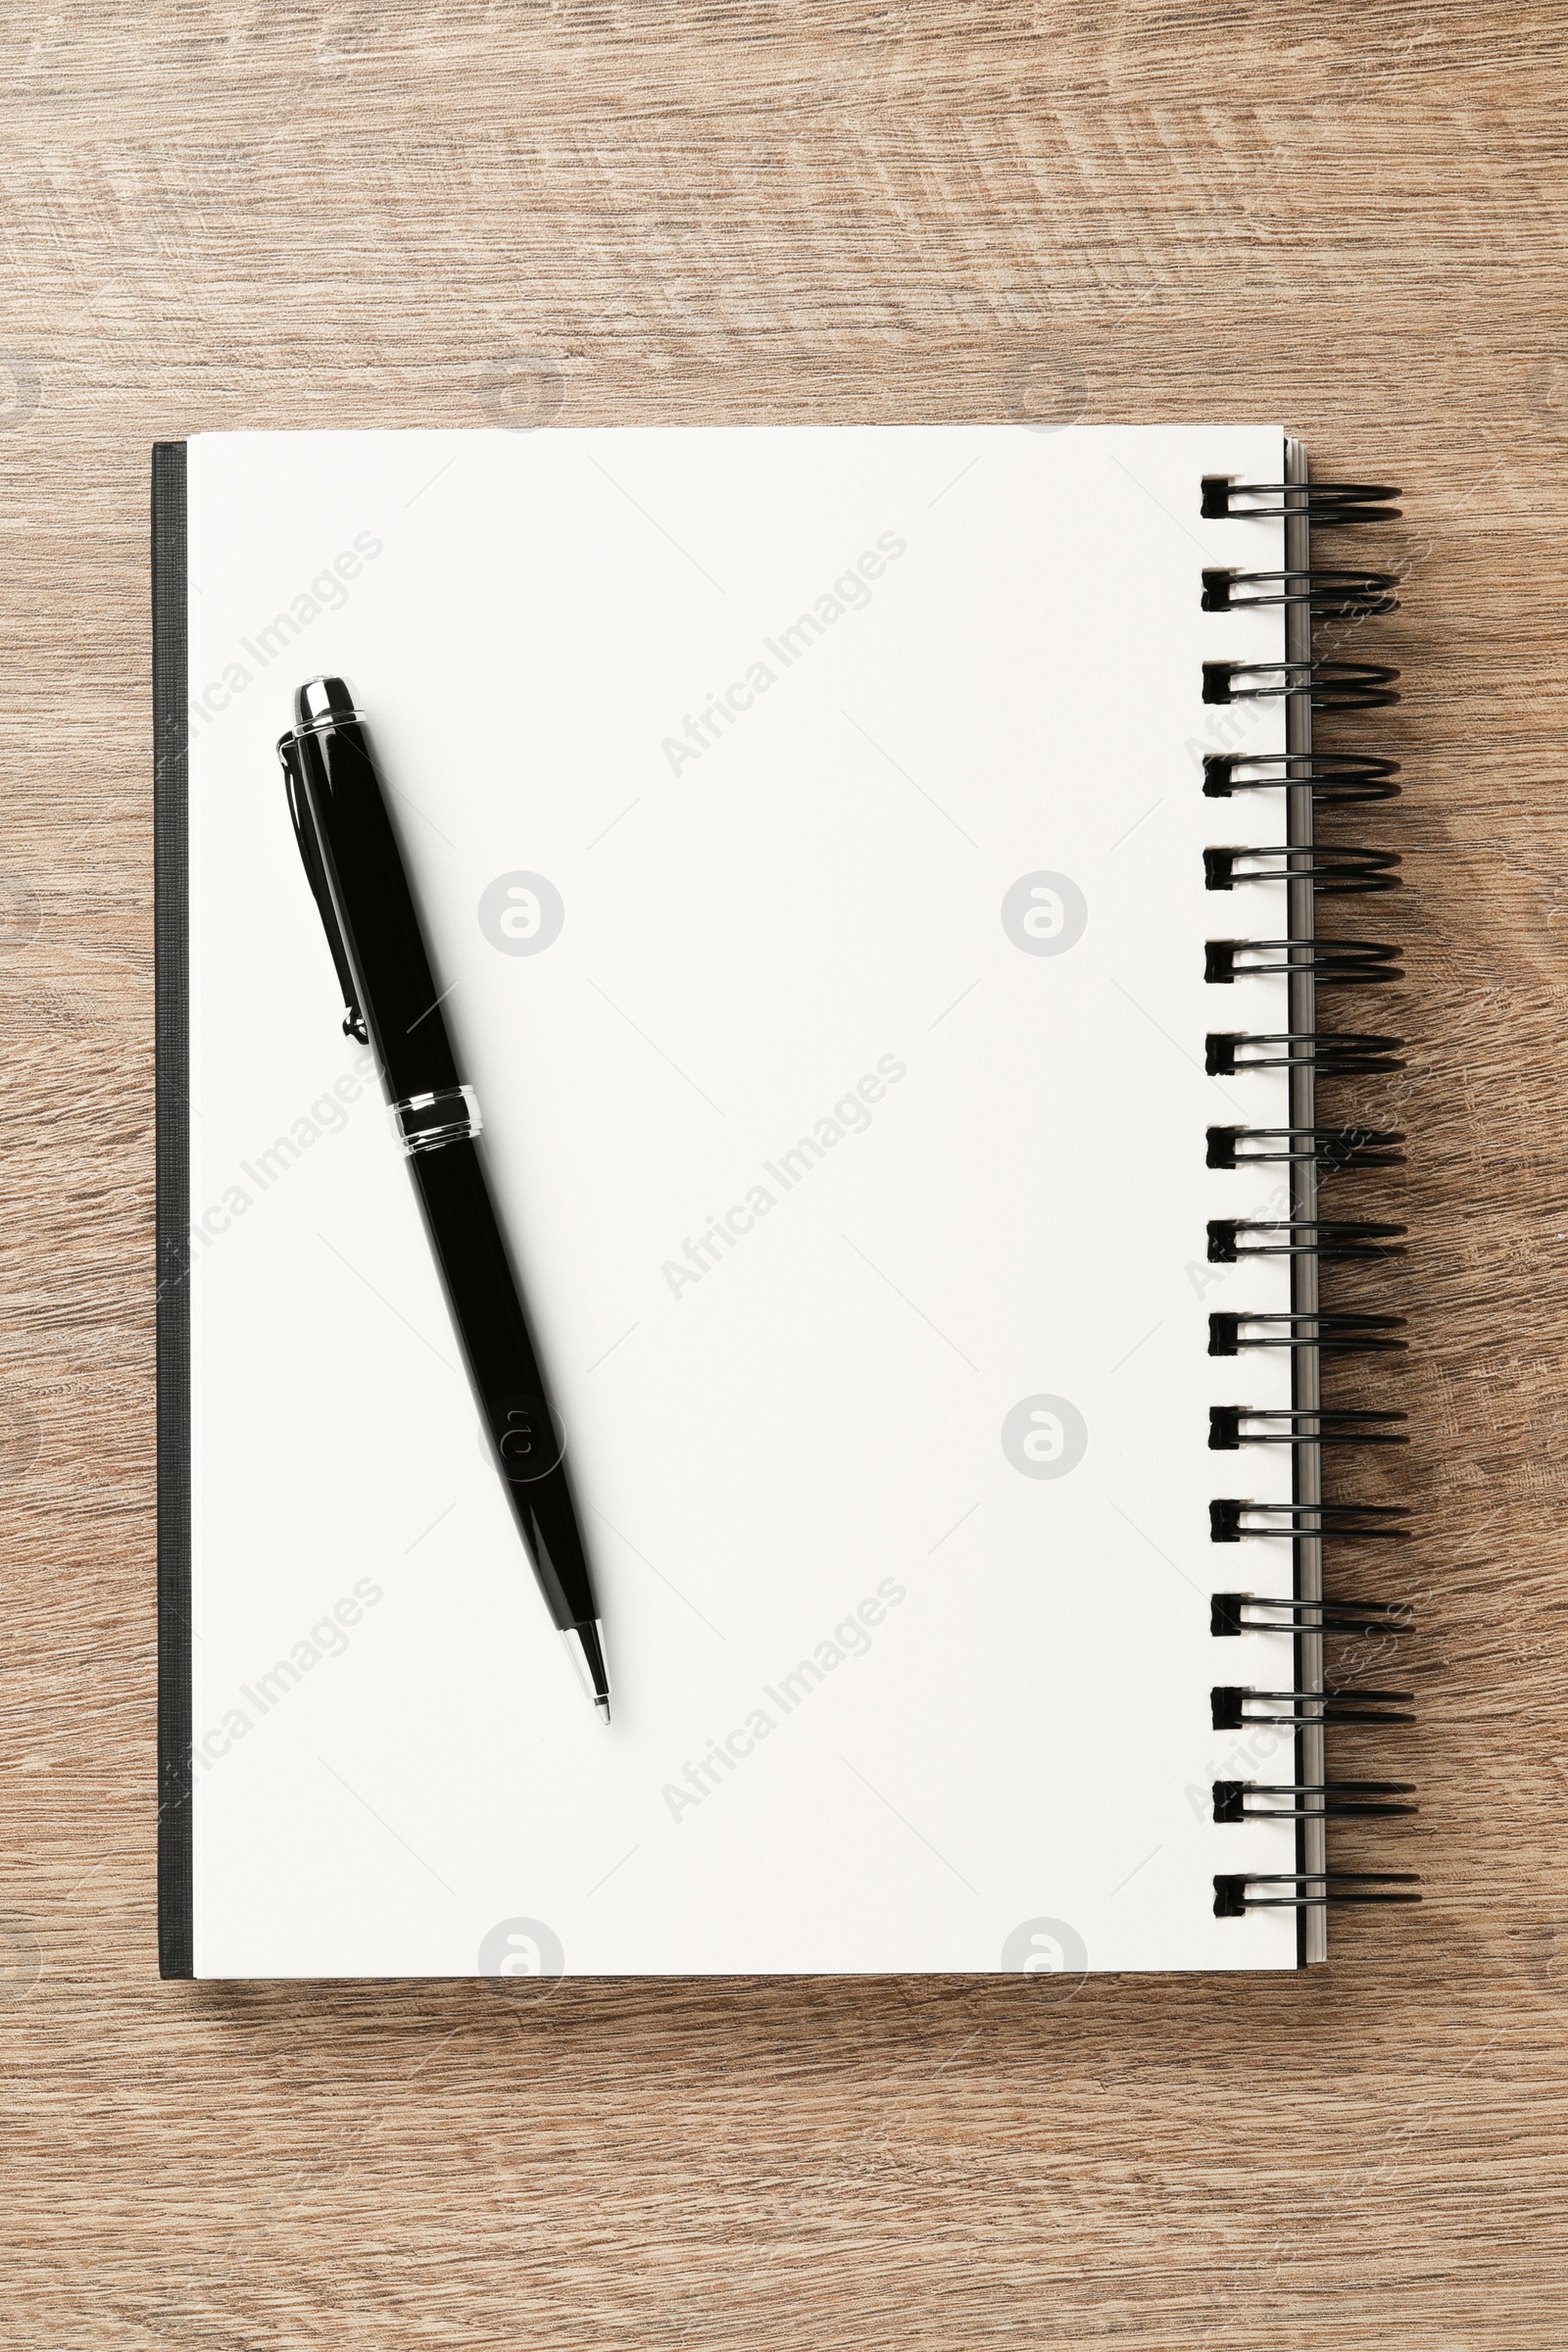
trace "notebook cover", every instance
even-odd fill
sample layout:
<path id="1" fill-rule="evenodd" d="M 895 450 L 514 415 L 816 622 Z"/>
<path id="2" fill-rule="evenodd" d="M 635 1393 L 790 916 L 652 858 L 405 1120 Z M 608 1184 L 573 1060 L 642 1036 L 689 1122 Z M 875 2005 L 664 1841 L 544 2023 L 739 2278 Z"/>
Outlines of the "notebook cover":
<path id="1" fill-rule="evenodd" d="M 155 445 L 152 471 L 152 591 L 155 858 L 158 1600 L 158 1837 L 160 1974 L 167 1978 L 189 1978 L 193 1972 L 191 1773 L 188 1060 L 186 449 L 178 442 Z"/>

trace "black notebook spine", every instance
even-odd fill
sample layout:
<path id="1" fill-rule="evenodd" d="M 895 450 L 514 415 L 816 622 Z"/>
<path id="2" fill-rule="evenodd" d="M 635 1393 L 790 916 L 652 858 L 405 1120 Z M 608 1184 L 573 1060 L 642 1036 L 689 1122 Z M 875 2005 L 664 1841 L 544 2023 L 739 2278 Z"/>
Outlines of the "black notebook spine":
<path id="1" fill-rule="evenodd" d="M 1205 569 L 1201 602 L 1211 612 L 1274 606 L 1284 612 L 1285 658 L 1279 664 L 1203 663 L 1204 700 L 1284 703 L 1285 754 L 1210 756 L 1203 764 L 1206 796 L 1283 810 L 1285 841 L 1267 850 L 1209 852 L 1204 880 L 1210 892 L 1244 892 L 1249 880 L 1286 883 L 1286 939 L 1211 938 L 1204 975 L 1216 988 L 1260 971 L 1287 979 L 1287 1031 L 1263 1038 L 1216 1028 L 1208 1039 L 1207 1068 L 1230 1077 L 1265 1067 L 1288 1072 L 1288 1126 L 1210 1129 L 1207 1161 L 1220 1168 L 1275 1159 L 1289 1173 L 1289 1218 L 1210 1224 L 1207 1255 L 1222 1262 L 1271 1254 L 1289 1260 L 1290 1313 L 1210 1315 L 1210 1353 L 1243 1357 L 1259 1347 L 1289 1349 L 1291 1407 L 1214 1406 L 1208 1443 L 1220 1454 L 1263 1445 L 1290 1446 L 1292 1502 L 1263 1506 L 1237 1494 L 1212 1498 L 1209 1535 L 1216 1545 L 1273 1541 L 1292 1564 L 1288 1592 L 1215 1592 L 1210 1612 L 1214 1638 L 1275 1633 L 1290 1688 L 1264 1690 L 1217 1681 L 1210 1699 L 1215 1729 L 1263 1723 L 1292 1732 L 1296 1773 L 1290 1783 L 1215 1782 L 1215 1822 L 1270 1818 L 1295 1824 L 1295 1872 L 1216 1874 L 1213 1909 L 1223 1919 L 1283 1907 L 1296 1913 L 1298 1963 L 1325 1961 L 1330 1906 L 1416 1900 L 1413 1873 L 1331 1871 L 1329 1823 L 1413 1813 L 1406 1784 L 1329 1778 L 1329 1741 L 1409 1722 L 1404 1692 L 1369 1690 L 1354 1681 L 1352 1642 L 1384 1650 L 1410 1623 L 1402 1603 L 1325 1596 L 1325 1546 L 1403 1541 L 1402 1510 L 1325 1498 L 1324 1452 L 1403 1442 L 1402 1413 L 1382 1405 L 1323 1406 L 1324 1356 L 1378 1356 L 1380 1374 L 1401 1361 L 1400 1316 L 1324 1311 L 1319 1272 L 1326 1263 L 1383 1261 L 1399 1255 L 1403 1227 L 1321 1212 L 1320 1190 L 1348 1174 L 1399 1164 L 1398 1130 L 1323 1123 L 1319 1082 L 1398 1070 L 1399 1039 L 1379 1033 L 1318 1030 L 1319 990 L 1389 985 L 1402 978 L 1397 948 L 1386 941 L 1318 937 L 1319 899 L 1385 896 L 1399 886 L 1397 854 L 1326 844 L 1318 838 L 1318 813 L 1396 798 L 1396 760 L 1313 749 L 1313 710 L 1366 711 L 1397 701 L 1393 667 L 1341 658 L 1365 623 L 1398 609 L 1395 574 L 1313 563 L 1312 528 L 1396 519 L 1395 487 L 1309 482 L 1303 445 L 1288 441 L 1281 482 L 1250 484 L 1205 477 L 1200 489 L 1205 518 L 1282 518 L 1285 567 L 1278 572 Z"/>
<path id="2" fill-rule="evenodd" d="M 189 1234 L 188 1077 L 189 1016 L 188 956 L 186 451 L 184 443 L 162 443 L 153 449 L 151 496 L 155 870 L 156 1074 L 156 1292 L 158 1579 L 158 1899 L 160 1975 L 179 1979 L 193 1975 Z"/>

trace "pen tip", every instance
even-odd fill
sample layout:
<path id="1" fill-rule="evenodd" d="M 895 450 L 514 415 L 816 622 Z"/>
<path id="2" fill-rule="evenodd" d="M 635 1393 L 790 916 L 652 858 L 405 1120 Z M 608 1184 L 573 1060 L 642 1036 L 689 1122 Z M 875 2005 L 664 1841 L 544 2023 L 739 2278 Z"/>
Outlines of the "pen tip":
<path id="1" fill-rule="evenodd" d="M 563 1636 L 586 1694 L 606 1724 L 610 1722 L 610 1684 L 604 1658 L 600 1625 L 597 1620 L 580 1622 L 563 1630 Z"/>

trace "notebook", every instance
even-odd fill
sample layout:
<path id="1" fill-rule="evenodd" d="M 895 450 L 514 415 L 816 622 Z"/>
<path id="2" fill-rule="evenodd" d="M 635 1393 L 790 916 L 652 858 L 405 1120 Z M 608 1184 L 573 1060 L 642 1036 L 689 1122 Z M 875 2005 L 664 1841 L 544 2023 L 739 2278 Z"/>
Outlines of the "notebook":
<path id="1" fill-rule="evenodd" d="M 164 1973 L 207 1978 L 1119 1971 L 1291 1969 L 1325 1950 L 1326 1835 L 1336 1631 L 1392 1618 L 1323 1605 L 1317 1343 L 1349 1325 L 1318 1319 L 1316 1177 L 1378 1154 L 1370 1133 L 1319 1125 L 1313 977 L 1387 978 L 1390 950 L 1313 941 L 1313 891 L 1373 869 L 1311 845 L 1313 804 L 1386 796 L 1388 761 L 1310 757 L 1310 706 L 1388 700 L 1385 669 L 1311 657 L 1310 614 L 1382 611 L 1375 574 L 1309 573 L 1308 523 L 1380 514 L 1379 492 L 1315 485 L 1283 428 L 883 427 L 212 434 L 159 447 L 154 471 L 159 1024 L 161 1921 Z M 341 1033 L 342 997 L 293 838 L 274 748 L 304 679 L 347 676 L 368 717 L 501 1208 L 554 1381 L 603 1612 L 614 1720 L 596 1723 L 552 1631 L 493 1469 L 369 1051 Z M 1389 1770 L 1388 1740 L 1362 1728 L 1350 1763 Z M 1375 1037 L 1328 1066 L 1378 1066 Z"/>

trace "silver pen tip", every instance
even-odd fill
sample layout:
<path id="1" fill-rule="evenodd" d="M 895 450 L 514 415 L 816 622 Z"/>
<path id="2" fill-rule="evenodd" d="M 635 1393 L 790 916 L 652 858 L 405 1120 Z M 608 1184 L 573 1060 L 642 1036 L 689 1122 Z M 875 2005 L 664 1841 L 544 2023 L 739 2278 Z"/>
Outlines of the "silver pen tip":
<path id="1" fill-rule="evenodd" d="M 586 1694 L 604 1721 L 609 1724 L 611 1689 L 604 1655 L 602 1626 L 598 1620 L 583 1622 L 562 1630 L 562 1637 Z"/>

